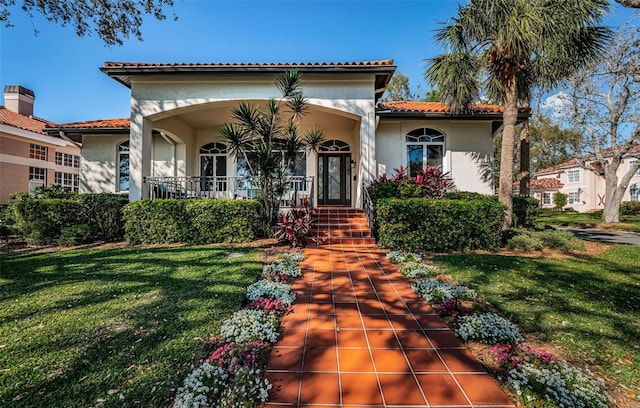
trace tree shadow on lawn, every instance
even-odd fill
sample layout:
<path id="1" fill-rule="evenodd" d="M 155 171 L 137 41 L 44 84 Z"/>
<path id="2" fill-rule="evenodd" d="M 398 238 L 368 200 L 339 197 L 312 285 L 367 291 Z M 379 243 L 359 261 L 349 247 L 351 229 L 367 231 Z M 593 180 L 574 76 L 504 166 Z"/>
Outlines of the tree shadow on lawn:
<path id="1" fill-rule="evenodd" d="M 638 370 L 629 365 L 615 366 L 614 357 L 625 359 L 628 352 L 636 356 L 635 361 L 640 360 L 639 350 L 629 346 L 640 343 L 640 329 L 637 318 L 638 306 L 640 302 L 640 288 L 637 284 L 640 274 L 633 262 L 613 259 L 606 255 L 592 258 L 541 259 L 492 255 L 450 255 L 437 258 L 436 262 L 461 283 L 478 290 L 481 296 L 508 315 L 528 333 L 533 334 L 543 340 L 562 344 L 572 358 L 607 367 L 605 374 L 628 386 L 633 386 L 633 378 L 639 375 Z"/>
<path id="2" fill-rule="evenodd" d="M 0 366 L 9 368 L 0 372 L 0 401 L 11 401 L 11 406 L 94 406 L 102 398 L 105 406 L 166 406 L 193 364 L 204 357 L 210 344 L 208 335 L 217 333 L 220 321 L 237 309 L 243 301 L 246 286 L 256 279 L 261 267 L 256 250 L 245 250 L 250 256 L 232 259 L 226 258 L 226 248 L 143 248 L 88 251 L 72 251 L 50 254 L 3 257 L 0 285 L 0 330 L 4 357 L 0 357 Z"/>

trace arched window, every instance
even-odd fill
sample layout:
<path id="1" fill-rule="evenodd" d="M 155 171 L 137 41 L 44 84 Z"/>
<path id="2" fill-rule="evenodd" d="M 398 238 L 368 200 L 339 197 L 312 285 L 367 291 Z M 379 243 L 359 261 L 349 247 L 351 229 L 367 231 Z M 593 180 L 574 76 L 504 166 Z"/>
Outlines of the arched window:
<path id="1" fill-rule="evenodd" d="M 407 166 L 410 177 L 414 177 L 426 168 L 427 165 L 432 166 L 437 166 L 442 167 L 443 163 L 445 139 L 445 135 L 436 130 L 428 128 L 420 128 L 409 132 L 406 136 Z"/>
<path id="2" fill-rule="evenodd" d="M 223 180 L 219 179 L 227 176 L 227 145 L 223 143 L 218 143 L 215 142 L 206 144 L 200 148 L 200 163 L 201 189 L 205 191 L 222 191 L 226 190 L 226 179 Z"/>
<path id="3" fill-rule="evenodd" d="M 130 162 L 129 160 L 130 142 L 126 141 L 118 145 L 118 191 L 129 191 L 130 171 Z"/>
<path id="4" fill-rule="evenodd" d="M 327 140 L 321 144 L 319 150 L 322 152 L 350 152 L 350 147 L 348 143 L 338 140 L 334 139 L 332 140 Z"/>

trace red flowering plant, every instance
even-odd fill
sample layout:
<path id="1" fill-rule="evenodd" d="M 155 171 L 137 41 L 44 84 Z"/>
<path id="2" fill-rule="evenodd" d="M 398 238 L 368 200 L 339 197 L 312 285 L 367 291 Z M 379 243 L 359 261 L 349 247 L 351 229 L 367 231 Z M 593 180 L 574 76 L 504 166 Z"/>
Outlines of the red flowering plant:
<path id="1" fill-rule="evenodd" d="M 394 168 L 395 174 L 390 177 L 384 174 L 372 182 L 368 189 L 369 194 L 374 202 L 379 199 L 388 198 L 444 198 L 446 192 L 453 187 L 453 183 L 448 176 L 448 173 L 444 173 L 440 167 L 432 166 L 427 166 L 424 170 L 419 172 L 414 179 L 409 176 L 407 168 L 400 166 L 400 168 Z"/>
<path id="2" fill-rule="evenodd" d="M 226 343 L 214 351 L 209 359 L 210 363 L 215 366 L 220 367 L 229 374 L 233 374 L 241 368 L 247 368 L 252 369 L 256 367 L 261 352 L 265 347 L 265 343 L 257 341 L 239 343 L 233 342 Z"/>
<path id="3" fill-rule="evenodd" d="M 456 298 L 450 298 L 443 301 L 440 305 L 439 314 L 445 317 L 450 316 L 454 318 L 465 315 L 469 314 L 472 310 L 462 305 L 461 301 Z"/>
<path id="4" fill-rule="evenodd" d="M 279 318 L 283 316 L 288 311 L 287 305 L 278 299 L 269 298 L 263 297 L 259 297 L 249 303 L 245 308 L 249 310 L 256 310 L 261 311 L 267 314 L 271 314 Z"/>
<path id="5" fill-rule="evenodd" d="M 294 208 L 282 216 L 281 220 L 280 229 L 276 232 L 276 236 L 281 242 L 285 242 L 294 248 L 301 248 L 306 246 L 306 239 L 310 230 L 310 216 L 307 208 Z"/>
<path id="6" fill-rule="evenodd" d="M 521 368 L 524 363 L 529 364 L 535 367 L 539 367 L 547 364 L 553 361 L 554 358 L 552 354 L 543 348 L 534 348 L 525 342 L 514 346 L 510 344 L 496 344 L 491 350 L 500 365 L 506 368 Z"/>
<path id="7" fill-rule="evenodd" d="M 264 270 L 262 274 L 263 278 L 267 280 L 289 284 L 293 281 L 293 277 L 292 277 L 288 275 L 272 269 L 268 269 L 270 270 Z"/>

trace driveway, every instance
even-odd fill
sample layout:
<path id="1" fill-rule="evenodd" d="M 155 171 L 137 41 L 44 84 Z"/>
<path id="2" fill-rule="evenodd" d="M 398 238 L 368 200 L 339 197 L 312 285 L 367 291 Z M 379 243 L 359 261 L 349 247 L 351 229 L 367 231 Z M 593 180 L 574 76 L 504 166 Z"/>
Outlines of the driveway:
<path id="1" fill-rule="evenodd" d="M 595 229 L 590 229 L 567 227 L 556 227 L 557 229 L 572 232 L 576 237 L 583 239 L 611 243 L 622 244 L 626 244 L 640 246 L 640 233 L 607 231 Z"/>

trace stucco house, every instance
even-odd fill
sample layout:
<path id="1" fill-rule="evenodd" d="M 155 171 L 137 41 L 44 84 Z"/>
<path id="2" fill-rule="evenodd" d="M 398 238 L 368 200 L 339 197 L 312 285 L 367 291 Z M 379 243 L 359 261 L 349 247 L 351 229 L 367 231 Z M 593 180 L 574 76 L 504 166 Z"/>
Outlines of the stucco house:
<path id="1" fill-rule="evenodd" d="M 282 198 L 291 204 L 307 197 L 313 205 L 337 205 L 360 206 L 363 186 L 381 174 L 404 165 L 414 174 L 428 164 L 442 166 L 453 180 L 458 190 L 493 194 L 492 174 L 488 169 L 493 158 L 492 136 L 502 127 L 502 110 L 500 106 L 478 105 L 467 115 L 451 115 L 445 104 L 430 102 L 378 102 L 396 69 L 392 60 L 332 63 L 184 64 L 167 64 L 106 62 L 100 70 L 131 90 L 131 118 L 71 123 L 51 127 L 47 131 L 60 133 L 82 144 L 80 192 L 107 192 L 128 191 L 131 201 L 147 197 L 218 197 L 243 198 L 253 196 L 245 165 L 231 155 L 218 130 L 231 119 L 230 111 L 242 101 L 258 104 L 278 95 L 274 79 L 288 70 L 295 69 L 302 73 L 303 92 L 308 99 L 310 110 L 301 123 L 302 130 L 316 126 L 322 129 L 326 141 L 317 153 L 303 153 L 302 163 L 296 170 L 289 195 Z"/>
<path id="2" fill-rule="evenodd" d="M 605 193 L 605 183 L 604 172 L 601 165 L 587 161 L 587 165 L 593 166 L 593 171 L 582 168 L 576 158 L 560 164 L 538 171 L 532 176 L 536 178 L 532 183 L 544 184 L 549 187 L 538 192 L 543 208 L 553 208 L 553 196 L 557 191 L 568 195 L 567 206 L 579 212 L 584 212 L 603 209 L 606 198 Z M 629 170 L 632 164 L 639 160 L 640 152 L 640 144 L 635 144 L 624 157 L 616 173 L 619 179 Z M 637 170 L 632 178 L 622 201 L 640 201 L 640 170 Z M 550 180 L 557 180 L 551 183 Z M 605 149 L 605 157 L 607 152 Z"/>
<path id="3" fill-rule="evenodd" d="M 80 147 L 74 142 L 66 140 L 55 134 L 51 135 L 45 132 L 43 128 L 55 126 L 52 122 L 33 116 L 34 111 L 35 93 L 31 90 L 18 85 L 5 85 L 4 90 L 4 106 L 0 106 L 0 204 L 7 204 L 10 194 L 28 191 L 38 186 L 49 186 L 53 184 L 59 184 L 70 190 L 79 190 Z"/>

